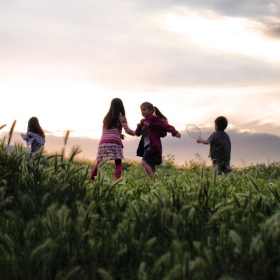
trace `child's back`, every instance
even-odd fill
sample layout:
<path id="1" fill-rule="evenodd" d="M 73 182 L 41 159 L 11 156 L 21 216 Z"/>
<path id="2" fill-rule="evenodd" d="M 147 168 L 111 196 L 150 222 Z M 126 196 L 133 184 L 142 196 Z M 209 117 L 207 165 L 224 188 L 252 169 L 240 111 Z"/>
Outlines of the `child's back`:
<path id="1" fill-rule="evenodd" d="M 213 167 L 217 170 L 217 174 L 220 175 L 223 173 L 227 174 L 232 172 L 230 167 L 231 149 L 231 143 L 229 135 L 224 131 L 228 124 L 228 120 L 224 116 L 220 116 L 215 119 L 215 132 L 212 133 L 207 140 L 200 139 L 202 138 L 197 139 L 197 143 L 210 144 L 210 156 L 212 161 Z"/>
<path id="2" fill-rule="evenodd" d="M 208 138 L 207 142 L 211 145 L 210 148 L 210 157 L 213 159 L 219 159 L 226 160 L 230 160 L 231 154 L 231 142 L 228 134 L 224 131 L 219 130 L 217 131 L 216 131 Z"/>

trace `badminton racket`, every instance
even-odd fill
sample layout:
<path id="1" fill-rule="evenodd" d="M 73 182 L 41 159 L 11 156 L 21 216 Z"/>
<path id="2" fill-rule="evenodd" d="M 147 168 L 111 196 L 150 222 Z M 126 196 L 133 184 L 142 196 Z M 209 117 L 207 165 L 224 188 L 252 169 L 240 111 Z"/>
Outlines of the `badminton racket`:
<path id="1" fill-rule="evenodd" d="M 194 138 L 195 139 L 201 139 L 201 133 L 200 129 L 195 125 L 193 124 L 189 124 L 186 126 L 186 130 L 190 137 Z"/>

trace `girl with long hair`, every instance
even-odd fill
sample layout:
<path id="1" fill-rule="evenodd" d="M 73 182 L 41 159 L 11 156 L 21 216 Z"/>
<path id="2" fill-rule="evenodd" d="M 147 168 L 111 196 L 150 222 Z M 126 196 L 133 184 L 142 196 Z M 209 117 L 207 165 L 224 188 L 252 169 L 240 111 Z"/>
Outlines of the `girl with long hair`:
<path id="1" fill-rule="evenodd" d="M 103 129 L 101 139 L 99 143 L 97 156 L 96 159 L 96 163 L 92 170 L 90 175 L 90 179 L 93 180 L 97 174 L 98 168 L 100 161 L 107 159 L 115 161 L 115 178 L 116 180 L 120 178 L 122 174 L 122 159 L 124 158 L 123 151 L 123 146 L 122 139 L 124 139 L 124 135 L 122 133 L 122 128 L 124 128 L 126 133 L 133 136 L 135 135 L 135 131 L 131 130 L 128 126 L 125 114 L 125 109 L 122 100 L 118 98 L 114 98 L 111 102 L 109 110 L 103 120 Z"/>
<path id="2" fill-rule="evenodd" d="M 29 159 L 31 159 L 34 153 L 38 151 L 45 143 L 45 135 L 39 123 L 39 121 L 37 117 L 31 117 L 28 122 L 27 134 L 21 134 L 21 137 L 26 141 L 27 145 L 27 146 L 31 146 L 31 150 L 29 155 Z"/>

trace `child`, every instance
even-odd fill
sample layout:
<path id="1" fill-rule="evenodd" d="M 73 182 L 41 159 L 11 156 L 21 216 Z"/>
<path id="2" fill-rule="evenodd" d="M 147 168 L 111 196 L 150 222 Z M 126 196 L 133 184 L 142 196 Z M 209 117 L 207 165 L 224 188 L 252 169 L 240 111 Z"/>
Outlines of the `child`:
<path id="1" fill-rule="evenodd" d="M 41 127 L 37 118 L 38 117 L 31 117 L 28 122 L 27 134 L 21 134 L 21 136 L 26 142 L 28 147 L 29 146 L 31 145 L 31 151 L 29 157 L 29 159 L 31 159 L 33 154 L 34 153 L 40 149 L 45 143 L 45 135 Z"/>
<path id="2" fill-rule="evenodd" d="M 211 157 L 214 169 L 217 170 L 217 175 L 221 175 L 222 173 L 227 174 L 231 173 L 232 171 L 230 167 L 231 147 L 231 142 L 228 134 L 224 131 L 228 124 L 228 120 L 224 116 L 220 116 L 215 119 L 215 132 L 212 133 L 207 140 L 207 141 L 200 138 L 196 141 L 197 143 L 210 144 L 210 152 L 209 157 Z"/>
<path id="3" fill-rule="evenodd" d="M 94 180 L 94 178 L 97 174 L 98 166 L 101 160 L 106 159 L 115 160 L 115 178 L 118 179 L 122 176 L 122 159 L 124 158 L 123 153 L 123 148 L 122 139 L 124 139 L 124 135 L 121 134 L 123 127 L 127 134 L 134 136 L 135 132 L 128 127 L 127 122 L 125 115 L 125 109 L 122 100 L 118 98 L 114 98 L 111 102 L 110 108 L 103 121 L 103 129 L 102 136 L 98 148 L 97 161 L 94 167 L 91 172 L 90 177 L 91 180 Z"/>
<path id="4" fill-rule="evenodd" d="M 144 119 L 138 124 L 135 132 L 137 136 L 142 136 L 137 151 L 137 156 L 142 156 L 142 165 L 145 171 L 149 177 L 153 178 L 156 170 L 154 166 L 159 165 L 162 163 L 162 146 L 161 142 L 160 137 L 165 137 L 168 131 L 173 134 L 171 135 L 180 139 L 181 135 L 173 126 L 169 125 L 167 119 L 158 109 L 148 102 L 143 102 L 140 107 Z"/>

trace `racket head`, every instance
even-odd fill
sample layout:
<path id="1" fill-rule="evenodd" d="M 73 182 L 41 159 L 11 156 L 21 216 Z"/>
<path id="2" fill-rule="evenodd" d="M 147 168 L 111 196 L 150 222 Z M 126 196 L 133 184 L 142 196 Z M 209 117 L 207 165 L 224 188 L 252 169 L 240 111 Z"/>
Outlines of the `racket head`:
<path id="1" fill-rule="evenodd" d="M 193 124 L 189 124 L 186 126 L 186 130 L 190 137 L 195 138 L 193 139 L 197 139 L 201 138 L 201 133 L 200 129 L 195 125 Z"/>

